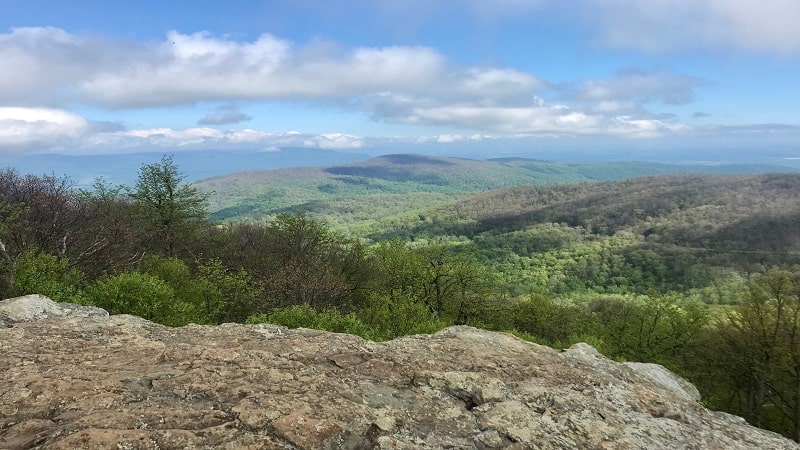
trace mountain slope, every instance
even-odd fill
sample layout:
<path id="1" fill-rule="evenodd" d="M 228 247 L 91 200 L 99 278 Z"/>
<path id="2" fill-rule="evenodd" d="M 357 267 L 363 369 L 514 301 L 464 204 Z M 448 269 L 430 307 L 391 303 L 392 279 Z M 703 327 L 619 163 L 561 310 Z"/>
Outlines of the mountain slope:
<path id="1" fill-rule="evenodd" d="M 375 242 L 397 237 L 412 241 L 452 243 L 485 263 L 510 282 L 515 292 L 545 291 L 563 293 L 585 290 L 600 292 L 647 291 L 651 289 L 667 291 L 709 287 L 721 280 L 741 279 L 741 274 L 759 272 L 766 267 L 780 265 L 800 267 L 800 174 L 731 175 L 727 176 L 679 174 L 652 176 L 613 182 L 513 187 L 482 193 L 423 211 L 416 218 L 375 227 L 368 237 Z M 705 292 L 708 302 L 729 301 L 731 295 Z"/>
<path id="2" fill-rule="evenodd" d="M 612 182 L 541 186 L 523 186 L 489 191 L 427 213 L 427 223 L 417 225 L 409 231 L 413 234 L 424 233 L 427 228 L 435 227 L 448 233 L 471 236 L 487 231 L 505 232 L 540 223 L 564 223 L 575 227 L 580 226 L 594 233 L 609 235 L 633 227 L 648 227 L 650 236 L 668 225 L 674 229 L 695 228 L 699 225 L 703 230 L 715 232 L 730 228 L 742 221 L 755 221 L 754 217 L 771 217 L 773 224 L 791 222 L 793 217 L 800 212 L 800 174 L 722 175 L 675 174 L 644 177 Z"/>
<path id="3" fill-rule="evenodd" d="M 255 219 L 284 212 L 302 209 L 334 218 L 351 214 L 385 218 L 426 208 L 461 198 L 466 194 L 476 193 L 504 187 L 537 184 L 569 183 L 614 180 L 644 175 L 684 172 L 703 173 L 755 173 L 771 171 L 791 171 L 795 169 L 779 166 L 737 165 L 725 166 L 688 166 L 641 162 L 564 163 L 515 158 L 488 160 L 476 160 L 415 155 L 389 155 L 349 164 L 325 167 L 284 169 L 244 172 L 202 180 L 196 183 L 199 188 L 211 193 L 211 206 L 215 219 L 225 220 Z M 395 208 L 394 204 L 406 205 L 403 209 Z M 352 222 L 343 218 L 342 222 Z"/>

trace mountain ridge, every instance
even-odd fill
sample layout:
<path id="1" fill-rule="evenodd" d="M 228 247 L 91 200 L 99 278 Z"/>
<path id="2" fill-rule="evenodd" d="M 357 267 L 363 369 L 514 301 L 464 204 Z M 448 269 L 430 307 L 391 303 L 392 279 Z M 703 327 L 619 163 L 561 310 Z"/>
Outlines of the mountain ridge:
<path id="1" fill-rule="evenodd" d="M 570 163 L 518 158 L 505 158 L 486 160 L 406 154 L 394 154 L 340 165 L 248 171 L 199 180 L 194 185 L 209 193 L 210 207 L 214 219 L 225 220 L 258 219 L 284 212 L 303 210 L 322 213 L 337 209 L 336 204 L 342 201 L 378 195 L 439 195 L 444 202 L 448 196 L 455 199 L 462 195 L 519 185 L 560 184 L 616 180 L 648 175 L 680 173 L 738 174 L 742 173 L 795 172 L 799 170 L 785 166 L 755 165 L 678 165 L 661 163 L 632 161 L 587 163 Z"/>

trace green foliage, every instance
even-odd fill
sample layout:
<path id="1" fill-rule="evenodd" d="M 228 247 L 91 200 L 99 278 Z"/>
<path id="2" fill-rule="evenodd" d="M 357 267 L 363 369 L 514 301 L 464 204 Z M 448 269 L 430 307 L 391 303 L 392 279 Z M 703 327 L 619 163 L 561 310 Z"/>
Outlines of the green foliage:
<path id="1" fill-rule="evenodd" d="M 269 323 L 286 326 L 292 328 L 310 328 L 334 332 L 358 335 L 369 339 L 373 338 L 372 332 L 354 313 L 344 314 L 332 309 L 318 311 L 308 305 L 296 305 L 288 307 L 276 309 L 267 314 L 261 314 L 248 317 L 246 323 L 254 324 L 261 323 Z"/>
<path id="2" fill-rule="evenodd" d="M 694 301 L 686 300 L 676 295 L 655 295 L 631 299 L 598 299 L 591 302 L 588 306 L 597 330 L 597 334 L 604 344 L 601 350 L 611 356 L 628 360 L 658 362 L 666 365 L 673 361 L 682 350 L 695 344 L 698 337 L 709 321 L 708 310 L 704 305 Z"/>
<path id="3" fill-rule="evenodd" d="M 800 384 L 800 280 L 796 274 L 786 269 L 774 268 L 753 277 L 741 293 L 740 302 L 724 321 L 718 323 L 714 333 L 709 337 L 706 347 L 713 349 L 707 356 L 713 367 L 712 374 L 725 374 L 717 380 L 705 372 L 701 378 L 702 386 L 713 393 L 712 406 L 725 408 L 743 416 L 754 425 L 779 431 L 796 440 L 800 440 L 800 398 L 797 388 Z"/>
<path id="4" fill-rule="evenodd" d="M 112 314 L 130 314 L 170 326 L 180 326 L 189 323 L 198 316 L 196 309 L 193 305 L 182 302 L 177 299 L 174 291 L 167 282 L 153 275 L 137 272 L 126 272 L 101 279 L 86 288 L 86 292 L 89 302 L 107 310 Z"/>
<path id="5" fill-rule="evenodd" d="M 83 281 L 84 275 L 78 270 L 72 267 L 66 258 L 59 258 L 53 255 L 27 251 L 18 258 L 15 263 L 14 295 L 40 294 L 48 297 L 56 301 L 83 303 L 83 294 L 80 287 Z"/>
<path id="6" fill-rule="evenodd" d="M 367 306 L 358 312 L 358 316 L 371 330 L 369 337 L 376 340 L 385 340 L 412 334 L 428 334 L 433 333 L 451 324 L 438 318 L 423 303 L 401 294 L 392 297 L 377 295 L 370 298 Z"/>
<path id="7" fill-rule="evenodd" d="M 143 228 L 148 238 L 144 244 L 169 256 L 176 256 L 180 245 L 186 245 L 186 238 L 196 232 L 197 226 L 206 220 L 208 214 L 206 208 L 207 196 L 194 186 L 181 184 L 185 176 L 180 173 L 171 156 L 164 155 L 160 163 L 142 165 L 136 184 L 128 195 L 136 203 L 138 225 Z"/>
<path id="8" fill-rule="evenodd" d="M 258 308 L 258 297 L 261 291 L 252 278 L 244 269 L 233 271 L 224 266 L 220 260 L 213 259 L 198 266 L 196 283 L 200 291 L 202 302 L 201 306 L 205 315 L 211 323 L 233 322 L 242 322 L 246 319 L 247 315 Z"/>
<path id="9" fill-rule="evenodd" d="M 552 345 L 569 341 L 572 336 L 579 335 L 587 331 L 589 318 L 587 309 L 576 305 L 555 301 L 542 294 L 531 294 L 528 299 L 516 302 L 511 308 L 510 315 L 513 319 L 513 325 L 516 330 L 536 337 L 538 342 Z"/>
<path id="10" fill-rule="evenodd" d="M 167 283 L 154 276 L 137 272 L 128 272 L 101 279 L 87 287 L 87 294 L 92 303 L 105 309 L 112 314 L 133 314 L 151 320 L 156 320 L 164 317 L 163 312 L 174 297 L 174 293 Z"/>

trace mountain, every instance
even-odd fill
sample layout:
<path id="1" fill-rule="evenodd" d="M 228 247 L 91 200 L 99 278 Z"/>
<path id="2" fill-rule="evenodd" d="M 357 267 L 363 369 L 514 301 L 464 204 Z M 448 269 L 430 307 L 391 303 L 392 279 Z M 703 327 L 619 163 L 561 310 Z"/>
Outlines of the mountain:
<path id="1" fill-rule="evenodd" d="M 665 230 L 665 223 L 701 234 L 702 230 L 720 232 L 744 221 L 752 221 L 754 217 L 768 217 L 773 220 L 763 226 L 776 226 L 780 222 L 793 223 L 795 215 L 800 214 L 800 173 L 755 175 L 673 174 L 641 177 L 611 182 L 537 186 L 529 185 L 494 190 L 474 195 L 439 208 L 432 208 L 426 211 L 427 222 L 416 224 L 408 234 L 425 234 L 428 229 L 435 228 L 439 232 L 470 237 L 487 231 L 506 232 L 541 223 L 562 223 L 575 227 L 582 227 L 594 233 L 612 235 L 626 229 L 648 227 L 645 231 L 651 236 Z M 748 243 L 743 241 L 736 244 L 746 248 Z"/>
<path id="2" fill-rule="evenodd" d="M 741 280 L 742 274 L 756 273 L 773 266 L 800 267 L 800 174 L 725 175 L 669 174 L 609 182 L 560 185 L 526 185 L 487 191 L 419 210 L 401 219 L 379 221 L 363 235 L 376 243 L 394 238 L 423 242 L 449 242 L 478 259 L 511 282 L 513 293 L 544 291 L 567 295 L 576 291 L 609 292 L 686 291 L 709 288 L 724 279 Z M 730 302 L 731 293 L 696 291 L 707 302 Z"/>
<path id="3" fill-rule="evenodd" d="M 220 220 L 256 219 L 280 213 L 303 209 L 324 216 L 336 223 L 341 217 L 343 222 L 353 226 L 353 219 L 370 222 L 379 217 L 388 218 L 397 214 L 408 215 L 419 209 L 447 203 L 466 195 L 511 186 L 591 182 L 622 179 L 645 175 L 673 173 L 745 173 L 790 172 L 799 170 L 784 166 L 752 165 L 680 165 L 646 162 L 619 162 L 569 163 L 517 158 L 483 160 L 403 154 L 396 154 L 342 165 L 243 172 L 201 180 L 194 184 L 210 194 L 210 203 L 214 218 Z"/>
<path id="4" fill-rule="evenodd" d="M 97 308 L 53 302 L 39 295 L 0 301 L 0 316 L 8 319 L 0 330 L 0 380 L 6 388 L 0 398 L 0 447 L 7 449 L 47 448 L 274 449 L 473 448 L 619 449 L 652 448 L 799 449 L 797 444 L 774 433 L 749 426 L 742 418 L 706 409 L 692 384 L 658 365 L 614 362 L 582 342 L 562 352 L 524 341 L 511 335 L 463 326 L 451 327 L 432 335 L 418 335 L 377 343 L 351 335 L 281 327 L 269 324 L 167 327 L 130 315 L 109 316 Z"/>

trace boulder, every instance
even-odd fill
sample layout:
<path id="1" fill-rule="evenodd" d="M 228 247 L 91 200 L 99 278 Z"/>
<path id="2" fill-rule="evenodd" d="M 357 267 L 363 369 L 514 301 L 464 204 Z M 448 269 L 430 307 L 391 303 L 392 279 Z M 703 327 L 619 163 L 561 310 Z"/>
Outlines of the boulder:
<path id="1" fill-rule="evenodd" d="M 0 449 L 155 449 L 217 448 L 226 449 L 466 449 L 799 449 L 798 445 L 774 433 L 751 427 L 738 417 L 706 410 L 698 401 L 688 383 L 662 368 L 615 363 L 584 343 L 562 352 L 523 341 L 511 335 L 458 326 L 430 335 L 409 336 L 378 344 L 349 335 L 265 325 L 238 325 L 166 327 L 132 316 L 102 316 L 88 309 L 77 315 L 72 306 L 29 300 L 37 305 L 20 314 L 18 300 L 0 311 L 15 321 L 0 332 Z"/>
<path id="2" fill-rule="evenodd" d="M 8 326 L 16 322 L 21 322 L 44 319 L 52 317 L 76 317 L 109 316 L 108 312 L 100 308 L 69 303 L 58 303 L 44 296 L 36 294 L 27 295 L 0 301 L 0 326 Z"/>

